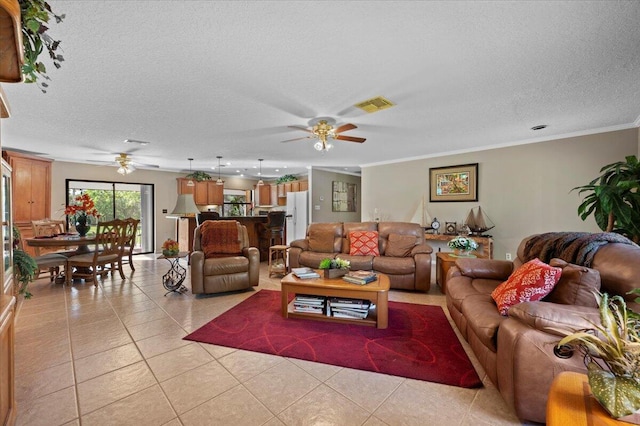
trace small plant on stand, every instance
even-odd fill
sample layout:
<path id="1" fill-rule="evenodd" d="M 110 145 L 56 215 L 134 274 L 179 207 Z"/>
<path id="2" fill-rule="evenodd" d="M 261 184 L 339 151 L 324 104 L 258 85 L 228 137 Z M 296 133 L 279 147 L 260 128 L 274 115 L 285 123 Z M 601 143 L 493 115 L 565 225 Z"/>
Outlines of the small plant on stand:
<path id="1" fill-rule="evenodd" d="M 28 290 L 28 284 L 36 278 L 38 274 L 38 267 L 34 259 L 26 252 L 20 248 L 20 242 L 21 236 L 17 227 L 13 226 L 13 262 L 15 270 L 15 278 L 19 284 L 18 289 L 18 294 L 24 294 L 25 299 L 29 299 L 33 296 Z"/>
<path id="2" fill-rule="evenodd" d="M 179 252 L 179 245 L 177 241 L 171 239 L 167 239 L 162 245 L 162 251 L 163 255 L 168 256 L 174 256 L 178 254 Z"/>

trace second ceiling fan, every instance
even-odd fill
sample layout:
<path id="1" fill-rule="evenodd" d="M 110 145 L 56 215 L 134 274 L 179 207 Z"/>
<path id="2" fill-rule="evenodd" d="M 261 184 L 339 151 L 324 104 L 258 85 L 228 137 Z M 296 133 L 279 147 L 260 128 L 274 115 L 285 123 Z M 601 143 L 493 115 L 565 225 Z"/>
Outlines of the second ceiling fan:
<path id="1" fill-rule="evenodd" d="M 309 136 L 282 141 L 283 142 L 291 142 L 306 139 L 319 139 L 314 145 L 314 148 L 319 151 L 327 151 L 332 148 L 332 144 L 328 142 L 327 138 L 352 142 L 361 143 L 365 142 L 366 138 L 355 137 L 343 135 L 341 133 L 349 130 L 356 129 L 356 125 L 349 123 L 344 124 L 336 128 L 333 127 L 333 123 L 330 123 L 331 119 L 318 119 L 316 123 L 312 125 L 311 129 L 300 126 L 288 126 L 288 127 L 305 131 L 311 133 Z"/>

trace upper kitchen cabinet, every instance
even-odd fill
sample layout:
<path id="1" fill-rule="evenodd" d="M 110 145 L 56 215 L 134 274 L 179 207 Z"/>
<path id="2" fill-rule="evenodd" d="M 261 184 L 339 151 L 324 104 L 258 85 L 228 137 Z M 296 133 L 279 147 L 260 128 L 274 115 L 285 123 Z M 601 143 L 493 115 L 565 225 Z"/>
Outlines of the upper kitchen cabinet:
<path id="1" fill-rule="evenodd" d="M 17 226 L 31 228 L 32 220 L 41 220 L 49 217 L 51 209 L 51 160 L 26 155 L 10 151 L 4 151 L 5 160 L 11 165 L 13 180 L 13 220 Z"/>

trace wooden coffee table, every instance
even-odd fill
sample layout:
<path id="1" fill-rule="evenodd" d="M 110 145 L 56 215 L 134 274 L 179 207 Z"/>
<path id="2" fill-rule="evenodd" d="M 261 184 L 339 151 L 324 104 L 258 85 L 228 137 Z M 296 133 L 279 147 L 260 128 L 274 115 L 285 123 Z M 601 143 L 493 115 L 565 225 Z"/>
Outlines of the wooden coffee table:
<path id="1" fill-rule="evenodd" d="M 351 284 L 339 278 L 329 279 L 320 278 L 316 279 L 300 279 L 291 273 L 285 276 L 281 281 L 282 309 L 283 318 L 302 318 L 362 325 L 374 326 L 381 329 L 388 328 L 388 293 L 390 285 L 389 276 L 377 272 L 378 279 L 371 283 L 364 285 Z M 364 299 L 372 301 L 377 307 L 370 311 L 367 319 L 357 319 L 337 318 L 319 314 L 294 312 L 293 305 L 289 303 L 289 293 L 339 297 L 344 298 Z M 324 271 L 319 271 L 321 276 Z"/>

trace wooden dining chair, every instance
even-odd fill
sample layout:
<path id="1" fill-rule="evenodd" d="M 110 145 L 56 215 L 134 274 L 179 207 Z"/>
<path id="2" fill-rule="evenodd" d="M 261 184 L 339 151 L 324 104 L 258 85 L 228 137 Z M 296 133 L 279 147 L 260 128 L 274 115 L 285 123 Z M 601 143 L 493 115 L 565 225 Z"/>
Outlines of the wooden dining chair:
<path id="1" fill-rule="evenodd" d="M 50 277 L 50 281 L 54 281 L 60 274 L 60 268 L 66 265 L 67 254 L 74 252 L 62 251 L 55 248 L 34 247 L 34 259 L 38 267 L 38 276 L 44 272 L 48 272 Z M 33 236 L 37 238 L 43 238 L 56 236 L 65 232 L 64 225 L 64 221 L 47 219 L 43 220 L 32 221 L 32 226 Z"/>
<path id="2" fill-rule="evenodd" d="M 125 239 L 126 221 L 116 219 L 108 222 L 101 222 L 97 223 L 95 248 L 92 252 L 74 256 L 67 258 L 66 282 L 70 285 L 74 278 L 93 278 L 95 287 L 97 284 L 97 276 L 109 270 L 113 271 L 117 269 L 122 279 L 126 279 L 122 269 L 122 256 Z"/>
<path id="3" fill-rule="evenodd" d="M 129 264 L 132 271 L 136 271 L 132 260 L 132 256 L 136 243 L 137 231 L 140 220 L 132 218 L 123 219 L 126 223 L 125 232 L 125 243 L 124 243 L 122 259 L 123 264 Z"/>

